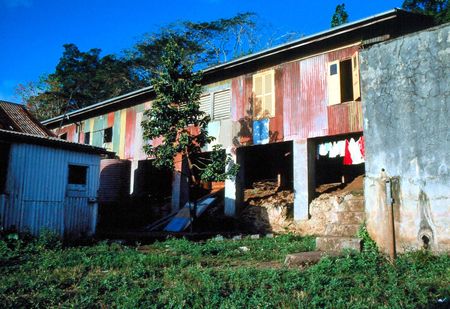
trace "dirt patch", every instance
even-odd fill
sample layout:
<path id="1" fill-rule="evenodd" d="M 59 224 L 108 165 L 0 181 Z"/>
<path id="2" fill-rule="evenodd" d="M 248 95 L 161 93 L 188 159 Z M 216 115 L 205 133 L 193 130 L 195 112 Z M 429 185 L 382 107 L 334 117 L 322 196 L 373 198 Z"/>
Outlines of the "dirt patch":
<path id="1" fill-rule="evenodd" d="M 278 182 L 275 180 L 262 181 L 254 182 L 251 188 L 244 190 L 244 206 L 240 218 L 241 224 L 247 227 L 249 231 L 257 233 L 276 232 L 283 232 L 293 223 L 293 214 L 294 194 L 292 190 L 281 189 Z"/>
<path id="2" fill-rule="evenodd" d="M 356 177 L 352 182 L 345 184 L 340 183 L 336 183 L 322 184 L 316 188 L 316 195 L 317 197 L 322 194 L 327 193 L 333 195 L 344 195 L 350 193 L 357 195 L 359 194 L 362 195 L 363 193 L 364 180 L 364 176 L 362 175 Z"/>
<path id="3" fill-rule="evenodd" d="M 277 233 L 288 232 L 294 232 L 306 235 L 324 235 L 327 225 L 331 223 L 335 223 L 335 216 L 332 212 L 339 211 L 344 211 L 354 203 L 360 203 L 363 195 L 363 188 L 364 176 L 359 176 L 350 183 L 346 184 L 336 183 L 322 185 L 317 188 L 316 192 L 318 196 L 314 199 L 310 205 L 310 209 L 311 219 L 296 223 L 293 219 L 294 195 L 293 190 L 284 190 L 280 189 L 276 181 L 263 181 L 255 182 L 252 187 L 244 191 L 244 207 L 241 213 L 240 222 L 240 226 L 245 227 L 249 232 L 262 233 L 273 232 Z"/>

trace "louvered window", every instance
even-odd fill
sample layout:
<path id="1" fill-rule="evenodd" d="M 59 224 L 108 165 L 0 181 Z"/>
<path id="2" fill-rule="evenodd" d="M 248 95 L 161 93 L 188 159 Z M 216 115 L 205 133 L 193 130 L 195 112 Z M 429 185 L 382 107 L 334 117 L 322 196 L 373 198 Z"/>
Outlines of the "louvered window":
<path id="1" fill-rule="evenodd" d="M 206 95 L 201 96 L 200 101 L 200 111 L 202 111 L 209 115 L 211 115 L 211 105 L 212 107 L 211 100 L 211 96 L 210 94 L 206 94 Z"/>
<path id="2" fill-rule="evenodd" d="M 212 120 L 218 120 L 225 119 L 229 118 L 231 113 L 230 109 L 231 101 L 231 94 L 230 89 L 214 92 L 201 96 L 199 103 L 200 105 L 200 110 L 206 113 L 211 116 Z"/>
<path id="3" fill-rule="evenodd" d="M 229 88 L 228 90 L 223 91 L 214 93 L 213 112 L 213 119 L 225 119 L 230 117 L 230 110 L 231 96 Z"/>
<path id="4" fill-rule="evenodd" d="M 275 116 L 275 98 L 274 75 L 274 70 L 270 70 L 265 72 L 260 73 L 253 76 L 253 91 L 254 95 L 253 110 L 253 115 L 255 119 L 260 119 L 267 118 Z"/>

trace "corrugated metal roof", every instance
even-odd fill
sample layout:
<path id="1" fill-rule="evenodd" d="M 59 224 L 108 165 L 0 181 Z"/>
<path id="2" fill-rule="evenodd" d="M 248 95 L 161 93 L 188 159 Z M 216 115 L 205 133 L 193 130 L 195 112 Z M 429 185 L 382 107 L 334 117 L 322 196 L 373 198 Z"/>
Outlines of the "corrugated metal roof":
<path id="1" fill-rule="evenodd" d="M 55 136 L 47 129 L 36 119 L 29 113 L 23 105 L 18 104 L 10 102 L 0 100 L 0 129 L 8 130 L 13 131 L 31 134 L 42 136 Z"/>
<path id="2" fill-rule="evenodd" d="M 108 151 L 103 148 L 93 146 L 84 144 L 75 143 L 64 140 L 54 137 L 49 136 L 35 135 L 27 133 L 20 132 L 0 129 L 0 142 L 13 143 L 27 143 L 41 145 L 56 148 L 66 149 L 81 152 L 93 153 L 113 155 L 114 153 Z"/>

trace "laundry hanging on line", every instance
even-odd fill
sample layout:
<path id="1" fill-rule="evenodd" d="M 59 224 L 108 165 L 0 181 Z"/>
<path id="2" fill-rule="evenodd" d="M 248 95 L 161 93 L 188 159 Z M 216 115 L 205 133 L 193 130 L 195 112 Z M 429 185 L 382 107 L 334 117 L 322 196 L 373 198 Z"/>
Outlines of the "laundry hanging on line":
<path id="1" fill-rule="evenodd" d="M 342 157 L 344 158 L 343 165 L 354 165 L 359 164 L 365 162 L 365 151 L 364 138 L 362 135 L 356 142 L 354 138 L 330 142 L 322 143 L 317 146 L 318 159 L 320 156 L 324 157 L 326 156 L 330 158 Z"/>

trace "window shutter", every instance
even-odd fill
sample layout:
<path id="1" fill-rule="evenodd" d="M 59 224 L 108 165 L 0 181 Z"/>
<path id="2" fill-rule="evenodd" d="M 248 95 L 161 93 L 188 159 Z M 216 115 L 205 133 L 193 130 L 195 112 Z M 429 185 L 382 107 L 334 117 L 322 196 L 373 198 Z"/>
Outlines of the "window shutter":
<path id="1" fill-rule="evenodd" d="M 230 112 L 230 110 L 231 100 L 230 89 L 223 91 L 215 93 L 214 92 L 213 114 L 213 119 L 225 119 L 230 117 L 231 110 Z"/>
<path id="2" fill-rule="evenodd" d="M 253 75 L 253 91 L 254 95 L 253 110 L 253 115 L 255 119 L 259 119 L 271 117 L 275 116 L 274 76 L 274 70 L 273 70 Z"/>
<path id="3" fill-rule="evenodd" d="M 199 103 L 200 108 L 199 109 L 209 115 L 211 115 L 211 96 L 210 94 L 206 94 L 208 95 L 201 96 Z"/>
<path id="4" fill-rule="evenodd" d="M 274 109 L 275 111 L 274 100 L 274 71 L 272 70 L 267 74 L 265 75 L 264 92 L 264 114 L 265 118 L 269 117 L 273 117 L 275 116 Z"/>
<path id="5" fill-rule="evenodd" d="M 328 74 L 327 72 L 328 78 L 327 77 L 328 84 L 328 97 L 329 105 L 333 105 L 341 103 L 340 77 L 340 72 L 339 61 L 333 61 L 335 62 L 330 62 L 328 65 Z"/>
<path id="6" fill-rule="evenodd" d="M 357 100 L 361 96 L 360 89 L 360 82 L 359 67 L 359 63 L 358 52 L 354 52 L 356 53 L 352 56 L 352 71 L 353 91 L 353 100 Z"/>

